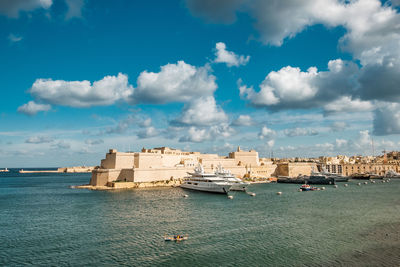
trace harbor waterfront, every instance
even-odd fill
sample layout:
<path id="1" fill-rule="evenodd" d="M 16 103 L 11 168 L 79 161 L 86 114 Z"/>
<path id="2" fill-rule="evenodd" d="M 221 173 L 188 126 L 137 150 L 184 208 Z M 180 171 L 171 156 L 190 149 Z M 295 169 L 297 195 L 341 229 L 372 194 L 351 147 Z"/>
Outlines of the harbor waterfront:
<path id="1" fill-rule="evenodd" d="M 101 191 L 71 189 L 70 186 L 87 182 L 91 174 L 58 173 L 18 173 L 18 169 L 10 169 L 10 173 L 0 173 L 0 266 L 40 265 L 45 266 L 119 265 L 140 266 L 299 266 L 398 266 L 400 262 L 400 179 L 392 179 L 386 183 L 380 182 L 357 185 L 358 181 L 349 181 L 347 187 L 340 183 L 336 189 L 333 185 L 325 185 L 326 190 L 310 192 L 298 192 L 299 184 L 252 184 L 248 190 L 257 194 L 254 198 L 243 192 L 231 192 L 233 199 L 228 199 L 225 195 L 211 194 L 174 188 L 149 188 L 145 189 Z M 188 234 L 190 239 L 179 243 L 163 241 L 165 234 Z"/>

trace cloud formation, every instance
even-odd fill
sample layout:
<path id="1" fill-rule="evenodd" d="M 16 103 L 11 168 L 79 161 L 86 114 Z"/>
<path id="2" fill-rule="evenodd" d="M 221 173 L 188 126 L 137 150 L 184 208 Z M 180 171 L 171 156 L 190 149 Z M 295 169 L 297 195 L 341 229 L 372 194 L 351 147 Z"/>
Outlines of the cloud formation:
<path id="1" fill-rule="evenodd" d="M 318 131 L 314 130 L 315 129 L 300 128 L 296 127 L 298 128 L 286 129 L 284 130 L 284 134 L 289 137 L 306 136 L 313 136 L 318 135 Z"/>
<path id="2" fill-rule="evenodd" d="M 23 11 L 32 11 L 39 8 L 48 9 L 52 6 L 53 2 L 52 0 L 4 0 L 0 1 L 0 13 L 12 18 L 16 18 L 18 17 L 20 12 Z"/>
<path id="3" fill-rule="evenodd" d="M 28 103 L 21 105 L 23 106 L 18 107 L 17 111 L 26 115 L 32 116 L 37 114 L 38 112 L 43 111 L 48 111 L 51 109 L 51 105 L 45 104 L 38 104 L 33 101 L 29 101 Z"/>
<path id="4" fill-rule="evenodd" d="M 133 92 L 133 87 L 128 84 L 128 76 L 119 72 L 118 76 L 106 76 L 101 80 L 93 82 L 93 84 L 89 81 L 70 81 L 46 79 L 37 79 L 34 83 L 29 91 L 34 98 L 48 104 L 83 108 L 84 107 L 109 105 L 121 100 L 127 99 Z"/>
<path id="5" fill-rule="evenodd" d="M 178 61 L 177 64 L 169 64 L 162 66 L 160 72 L 156 73 L 152 72 L 144 71 L 140 74 L 137 80 L 137 87 L 131 98 L 131 103 L 144 103 L 161 104 L 173 102 L 187 102 L 199 97 L 212 95 L 217 88 L 215 81 L 215 76 L 209 74 L 209 69 L 207 66 L 203 67 L 196 67 L 186 63 L 183 61 Z"/>
<path id="6" fill-rule="evenodd" d="M 197 127 L 193 126 L 189 128 L 187 134 L 179 139 L 179 142 L 191 142 L 200 143 L 206 141 L 211 141 L 219 139 L 224 138 L 230 137 L 235 132 L 228 124 L 224 123 L 223 124 L 211 126 L 212 127 Z"/>
<path id="7" fill-rule="evenodd" d="M 50 143 L 54 141 L 54 138 L 47 136 L 33 136 L 35 137 L 31 137 L 25 140 L 25 143 L 33 144 L 37 144 Z"/>
<path id="8" fill-rule="evenodd" d="M 249 126 L 253 125 L 253 122 L 250 116 L 248 115 L 240 115 L 237 119 L 232 122 L 232 126 Z"/>
<path id="9" fill-rule="evenodd" d="M 171 122 L 172 124 L 177 125 L 202 126 L 209 126 L 228 121 L 228 117 L 222 109 L 217 105 L 214 96 L 209 96 L 207 97 L 202 97 L 194 100 L 185 105 L 179 118 L 178 118 Z"/>
<path id="10" fill-rule="evenodd" d="M 231 51 L 227 51 L 225 43 L 221 42 L 217 42 L 219 43 L 216 43 L 216 49 L 215 54 L 216 58 L 214 60 L 215 63 L 224 63 L 229 67 L 235 66 L 238 67 L 241 65 L 245 65 L 249 62 L 250 58 L 249 54 L 246 58 L 245 56 L 241 55 L 239 56 L 235 54 L 235 53 Z"/>
<path id="11" fill-rule="evenodd" d="M 400 104 L 394 103 L 390 104 L 387 104 L 378 108 L 374 112 L 373 127 L 373 131 L 374 135 L 378 135 L 382 136 L 383 135 L 400 134 Z"/>

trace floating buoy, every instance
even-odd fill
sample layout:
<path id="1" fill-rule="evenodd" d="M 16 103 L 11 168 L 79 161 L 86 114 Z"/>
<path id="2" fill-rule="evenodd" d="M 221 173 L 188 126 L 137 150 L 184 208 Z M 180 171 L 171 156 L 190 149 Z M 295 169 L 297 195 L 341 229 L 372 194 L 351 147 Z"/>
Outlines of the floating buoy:
<path id="1" fill-rule="evenodd" d="M 186 194 L 182 196 L 185 198 L 187 198 L 189 196 Z"/>
<path id="2" fill-rule="evenodd" d="M 282 195 L 282 192 L 277 192 L 277 195 Z"/>
<path id="3" fill-rule="evenodd" d="M 345 187 L 349 186 L 347 185 L 349 184 L 344 184 Z"/>
<path id="4" fill-rule="evenodd" d="M 382 180 L 381 183 L 384 183 L 386 181 Z"/>
<path id="5" fill-rule="evenodd" d="M 376 182 L 372 180 L 371 183 L 375 183 Z"/>
<path id="6" fill-rule="evenodd" d="M 368 182 L 364 182 L 364 184 L 368 184 Z"/>
<path id="7" fill-rule="evenodd" d="M 298 189 L 298 192 L 302 192 L 302 189 Z"/>
<path id="8" fill-rule="evenodd" d="M 358 186 L 362 185 L 360 184 L 362 183 L 357 183 Z"/>
<path id="9" fill-rule="evenodd" d="M 325 190 L 325 187 L 321 187 L 321 190 Z"/>
<path id="10" fill-rule="evenodd" d="M 250 193 L 250 196 L 254 196 L 253 197 L 257 195 L 254 193 Z"/>
<path id="11" fill-rule="evenodd" d="M 338 188 L 338 185 L 334 185 L 334 188 Z"/>
<path id="12" fill-rule="evenodd" d="M 233 199 L 233 197 L 234 196 L 230 195 L 229 194 L 228 199 Z"/>

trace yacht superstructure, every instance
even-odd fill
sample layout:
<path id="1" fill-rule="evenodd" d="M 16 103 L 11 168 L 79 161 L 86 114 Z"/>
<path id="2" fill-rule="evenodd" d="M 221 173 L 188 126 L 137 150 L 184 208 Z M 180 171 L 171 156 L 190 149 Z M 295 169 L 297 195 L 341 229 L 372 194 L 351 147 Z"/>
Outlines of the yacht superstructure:
<path id="1" fill-rule="evenodd" d="M 215 172 L 215 175 L 223 179 L 227 182 L 231 184 L 232 184 L 231 191 L 246 191 L 248 186 L 249 186 L 249 183 L 244 182 L 239 178 L 238 178 L 233 175 L 232 175 L 230 171 L 225 169 L 219 164 Z"/>
<path id="2" fill-rule="evenodd" d="M 189 178 L 188 176 L 180 186 L 183 188 L 196 190 L 217 193 L 222 193 L 226 194 L 231 190 L 232 184 L 228 182 L 224 179 L 218 176 L 214 173 L 205 173 L 203 168 L 201 164 L 195 168 L 194 173 L 187 173 L 191 176 Z"/>

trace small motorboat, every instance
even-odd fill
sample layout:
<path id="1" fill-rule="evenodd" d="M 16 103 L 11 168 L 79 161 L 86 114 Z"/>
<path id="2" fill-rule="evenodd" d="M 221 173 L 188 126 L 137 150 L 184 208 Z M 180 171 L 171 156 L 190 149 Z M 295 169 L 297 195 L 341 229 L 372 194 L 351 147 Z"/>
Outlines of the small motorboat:
<path id="1" fill-rule="evenodd" d="M 183 241 L 188 239 L 188 235 L 164 235 L 164 240 L 167 241 Z"/>
<path id="2" fill-rule="evenodd" d="M 311 186 L 307 184 L 303 184 L 300 188 L 300 191 L 316 191 L 321 189 L 316 187 L 311 187 Z"/>

